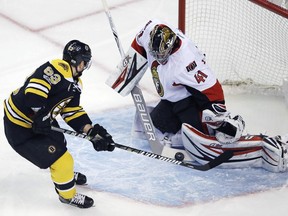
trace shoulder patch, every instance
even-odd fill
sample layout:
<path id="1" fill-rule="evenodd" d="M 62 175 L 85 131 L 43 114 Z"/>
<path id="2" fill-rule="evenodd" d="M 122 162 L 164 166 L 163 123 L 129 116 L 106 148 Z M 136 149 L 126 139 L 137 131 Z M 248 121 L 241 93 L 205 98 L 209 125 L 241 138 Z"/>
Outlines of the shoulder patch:
<path id="1" fill-rule="evenodd" d="M 55 67 L 58 72 L 62 74 L 64 78 L 71 82 L 73 82 L 73 80 L 72 71 L 70 66 L 66 61 L 59 59 L 55 59 L 57 60 L 52 60 L 50 63 Z"/>

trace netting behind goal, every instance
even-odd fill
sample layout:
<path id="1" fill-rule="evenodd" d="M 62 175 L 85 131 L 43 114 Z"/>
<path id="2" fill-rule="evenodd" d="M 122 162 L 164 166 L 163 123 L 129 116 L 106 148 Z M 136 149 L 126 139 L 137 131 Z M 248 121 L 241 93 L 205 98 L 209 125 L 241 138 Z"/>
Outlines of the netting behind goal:
<path id="1" fill-rule="evenodd" d="M 185 32 L 197 45 L 206 55 L 207 62 L 216 73 L 219 79 L 222 84 L 249 84 L 255 86 L 281 86 L 284 78 L 288 76 L 288 11 L 284 8 L 285 1 L 281 7 L 276 6 L 273 12 L 250 1 L 246 0 L 179 0 L 179 29 L 185 28 Z M 258 0 L 261 2 L 268 2 L 263 0 Z"/>

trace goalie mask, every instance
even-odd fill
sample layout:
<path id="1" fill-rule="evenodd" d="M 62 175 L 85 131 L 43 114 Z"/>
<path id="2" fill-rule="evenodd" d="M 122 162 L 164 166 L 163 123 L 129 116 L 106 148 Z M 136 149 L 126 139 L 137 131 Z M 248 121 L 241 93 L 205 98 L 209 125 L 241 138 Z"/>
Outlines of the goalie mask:
<path id="1" fill-rule="evenodd" d="M 91 57 L 92 57 L 90 48 L 87 44 L 83 43 L 78 40 L 73 40 L 69 42 L 68 42 L 64 48 L 63 53 L 63 60 L 67 61 L 71 66 L 76 67 L 83 61 L 84 61 L 84 69 L 82 70 L 88 69 L 91 65 Z"/>
<path id="2" fill-rule="evenodd" d="M 164 25 L 156 25 L 152 31 L 150 33 L 149 49 L 149 53 L 156 59 L 158 63 L 162 64 L 166 64 L 171 53 L 175 42 L 177 37 L 176 35 L 168 26 Z"/>

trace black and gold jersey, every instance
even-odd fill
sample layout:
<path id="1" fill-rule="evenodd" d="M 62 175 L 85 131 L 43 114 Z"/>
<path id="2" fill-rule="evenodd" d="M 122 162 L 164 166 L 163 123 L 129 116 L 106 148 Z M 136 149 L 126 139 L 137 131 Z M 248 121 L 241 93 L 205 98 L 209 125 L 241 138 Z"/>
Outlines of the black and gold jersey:
<path id="1" fill-rule="evenodd" d="M 82 83 L 80 79 L 81 78 L 73 79 L 71 67 L 66 61 L 57 59 L 46 63 L 37 68 L 33 74 L 27 78 L 23 86 L 12 92 L 9 98 L 4 101 L 5 115 L 11 122 L 25 128 L 31 128 L 32 126 L 34 112 L 31 108 L 41 108 L 45 107 L 46 111 L 51 113 L 51 118 L 54 119 L 59 113 L 67 124 L 77 131 L 80 131 L 84 125 L 92 123 L 87 114 L 80 105 L 80 96 L 82 89 Z"/>

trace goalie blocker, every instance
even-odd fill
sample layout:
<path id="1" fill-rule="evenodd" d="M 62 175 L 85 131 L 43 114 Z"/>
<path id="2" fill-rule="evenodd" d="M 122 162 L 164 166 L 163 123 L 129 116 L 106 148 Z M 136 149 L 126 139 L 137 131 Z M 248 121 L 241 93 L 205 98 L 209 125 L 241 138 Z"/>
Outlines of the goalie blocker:
<path id="1" fill-rule="evenodd" d="M 148 65 L 147 63 L 147 59 L 145 58 L 137 52 L 134 48 L 130 47 L 124 58 L 120 62 L 117 66 L 117 70 L 109 76 L 107 80 L 106 79 L 106 84 L 123 96 L 127 96 L 138 83 L 144 74 L 147 69 Z"/>
<path id="2" fill-rule="evenodd" d="M 218 156 L 226 150 L 232 150 L 234 155 L 230 160 L 220 165 L 220 167 L 225 168 L 261 167 L 272 172 L 283 172 L 287 170 L 288 153 L 287 152 L 288 146 L 285 139 L 279 136 L 277 137 L 270 137 L 262 135 L 250 135 L 242 136 L 237 142 L 229 144 L 222 144 L 213 136 L 206 135 L 189 125 L 184 123 L 182 126 L 182 139 L 185 149 L 191 156 L 194 159 L 201 164 L 204 164 Z"/>

